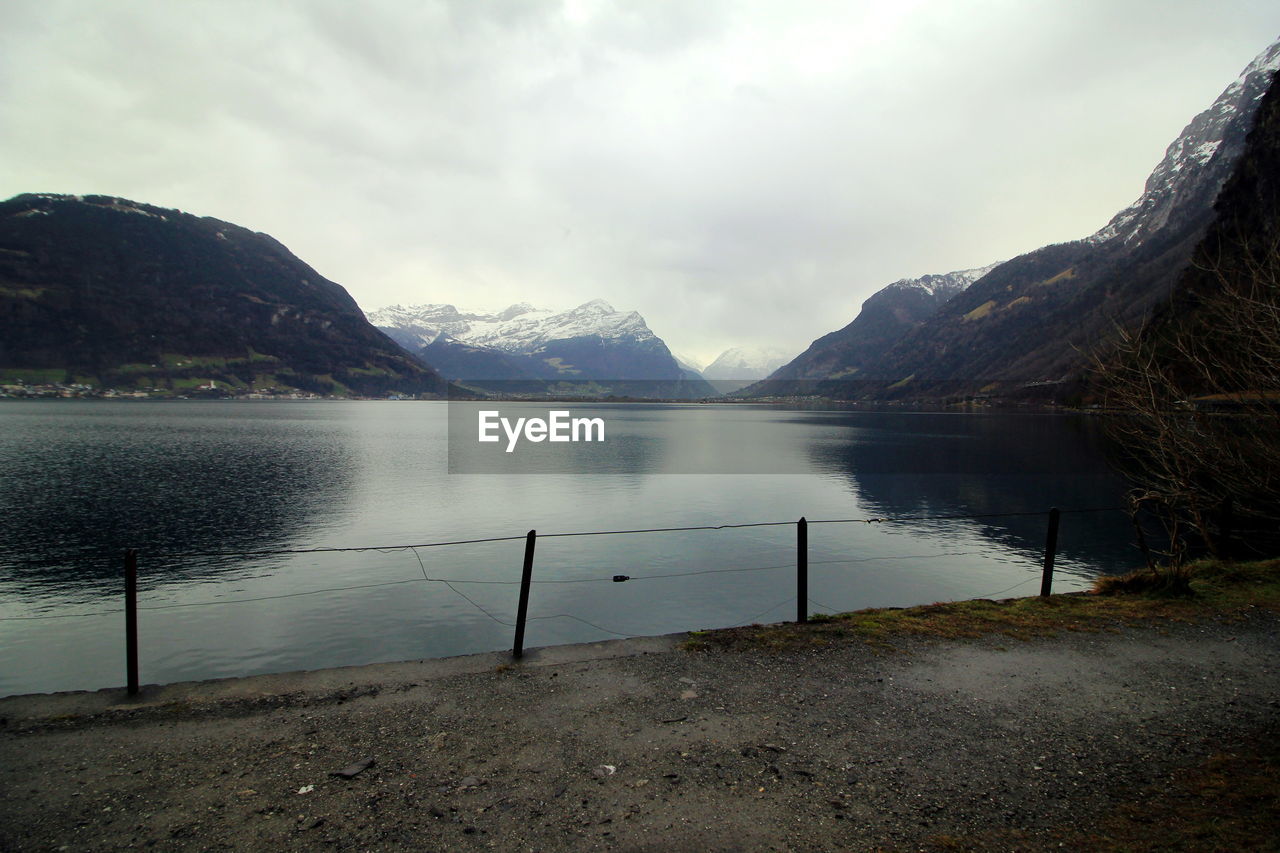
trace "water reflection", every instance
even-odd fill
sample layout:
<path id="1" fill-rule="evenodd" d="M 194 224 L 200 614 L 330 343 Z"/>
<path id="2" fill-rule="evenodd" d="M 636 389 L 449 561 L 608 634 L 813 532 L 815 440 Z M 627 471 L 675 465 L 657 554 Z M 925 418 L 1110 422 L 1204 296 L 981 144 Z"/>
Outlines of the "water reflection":
<path id="1" fill-rule="evenodd" d="M 0 464 L 5 472 L 5 486 L 0 492 L 0 516 L 6 519 L 6 536 L 0 543 L 0 577 L 25 595 L 66 595 L 70 588 L 118 587 L 123 549 L 133 547 L 147 552 L 266 549 L 303 539 L 317 518 L 333 510 L 351 481 L 344 451 L 344 431 L 332 422 L 311 418 L 305 407 L 263 407 L 245 403 L 128 403 L 53 401 L 46 403 L 21 402 L 0 406 Z M 235 559 L 150 563 L 170 577 L 215 574 L 238 564 Z"/>
<path id="2" fill-rule="evenodd" d="M 1046 530 L 1045 511 L 1052 506 L 1068 509 L 1119 507 L 1125 483 L 1106 466 L 1104 435 L 1095 419 L 1060 415 L 995 416 L 927 413 L 859 413 L 810 418 L 810 423 L 826 427 L 809 440 L 808 454 L 815 469 L 844 479 L 862 509 L 877 517 L 1032 514 L 972 521 L 982 536 L 1004 547 L 1026 552 L 1043 550 Z M 1064 518 L 1058 549 L 1068 558 L 1114 566 L 1130 565 L 1136 552 L 1128 544 L 1128 520 L 1121 512 L 1072 513 Z M 936 522 L 904 522 L 904 526 L 926 532 L 939 529 Z"/>
<path id="3" fill-rule="evenodd" d="M 144 680 L 166 681 L 464 653 L 508 647 L 523 541 L 406 551 L 315 553 L 220 562 L 156 562 L 155 551 L 349 547 L 539 534 L 531 613 L 528 646 L 793 618 L 795 611 L 795 526 L 555 539 L 546 533 L 715 525 L 788 519 L 1003 513 L 1112 504 L 1121 486 L 1106 470 L 1091 423 L 1073 418 L 816 412 L 752 406 L 599 405 L 581 414 L 603 413 L 610 425 L 608 454 L 585 464 L 534 476 L 451 476 L 446 415 L 455 404 L 371 402 L 267 403 L 0 403 L 0 462 L 6 473 L 0 500 L 9 535 L 0 545 L 1 693 L 119 685 L 122 644 L 118 614 L 23 622 L 31 616 L 119 608 L 119 548 L 138 547 L 146 554 L 140 605 L 141 621 Z M 1040 516 L 937 523 L 811 525 L 810 594 L 814 610 L 835 610 L 1034 591 L 1046 519 Z M 1093 573 L 1131 565 L 1130 532 L 1120 516 L 1064 516 L 1059 565 L 1077 589 Z M 425 576 L 454 579 L 471 601 Z"/>

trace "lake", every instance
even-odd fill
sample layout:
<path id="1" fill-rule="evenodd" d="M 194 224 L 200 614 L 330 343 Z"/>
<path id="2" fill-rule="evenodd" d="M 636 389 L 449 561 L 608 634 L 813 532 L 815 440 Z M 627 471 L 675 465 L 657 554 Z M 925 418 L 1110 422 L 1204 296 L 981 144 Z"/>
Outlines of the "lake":
<path id="1" fill-rule="evenodd" d="M 575 537 L 546 534 L 811 520 L 809 527 L 810 613 L 1037 593 L 1048 510 L 1118 506 L 1125 487 L 1107 467 L 1099 419 L 1069 415 L 819 411 L 743 405 L 572 404 L 573 415 L 602 419 L 606 440 L 590 444 L 525 443 L 507 456 L 502 442 L 476 449 L 475 404 L 353 401 L 50 401 L 0 401 L 0 518 L 0 695 L 118 686 L 124 683 L 123 549 L 139 550 L 140 659 L 144 684 L 442 656 L 510 648 L 526 531 L 539 531 L 525 647 L 795 619 L 796 525 Z M 1063 514 L 1054 591 L 1085 588 L 1095 575 L 1133 568 L 1137 559 L 1127 518 L 1117 511 Z M 430 544 L 415 549 L 264 554 L 260 552 Z M 503 416 L 546 412 L 547 406 L 503 403 Z M 514 536 L 510 541 L 438 546 L 432 543 Z"/>

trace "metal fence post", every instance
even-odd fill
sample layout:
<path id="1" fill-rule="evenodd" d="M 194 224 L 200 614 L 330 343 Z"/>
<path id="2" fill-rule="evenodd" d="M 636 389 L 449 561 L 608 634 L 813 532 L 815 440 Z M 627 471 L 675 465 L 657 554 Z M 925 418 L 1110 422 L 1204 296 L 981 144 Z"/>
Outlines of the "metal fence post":
<path id="1" fill-rule="evenodd" d="M 130 696 L 139 694 L 138 646 L 137 629 L 137 551 L 129 548 L 125 555 L 125 619 L 126 641 L 127 692 Z"/>
<path id="2" fill-rule="evenodd" d="M 1052 579 L 1057 547 L 1057 543 L 1060 519 L 1060 510 L 1055 507 L 1050 509 L 1044 559 L 1044 563 L 1040 596 L 1045 597 L 1051 596 Z"/>
<path id="3" fill-rule="evenodd" d="M 808 599 L 807 590 L 808 586 L 807 531 L 807 518 L 801 517 L 797 523 L 797 622 L 802 623 L 807 622 L 808 606 Z"/>
<path id="4" fill-rule="evenodd" d="M 536 530 L 530 530 L 527 534 L 520 590 L 513 651 L 513 657 L 517 659 L 522 657 L 533 562 L 536 539 Z"/>

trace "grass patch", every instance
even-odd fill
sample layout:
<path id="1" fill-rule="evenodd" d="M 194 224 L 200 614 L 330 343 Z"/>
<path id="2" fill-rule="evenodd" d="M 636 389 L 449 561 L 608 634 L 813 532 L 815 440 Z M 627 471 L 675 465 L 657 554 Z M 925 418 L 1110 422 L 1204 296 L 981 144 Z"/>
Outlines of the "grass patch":
<path id="1" fill-rule="evenodd" d="M 42 384 L 54 384 L 61 383 L 66 376 L 66 370 L 61 368 L 38 369 L 34 368 L 28 369 L 13 368 L 0 370 L 0 384 L 13 384 L 24 383 L 33 385 Z"/>
<path id="2" fill-rule="evenodd" d="M 46 292 L 47 288 L 27 288 L 7 286 L 0 286 L 0 297 L 6 297 L 18 299 L 37 300 Z"/>
<path id="3" fill-rule="evenodd" d="M 763 649 L 770 650 L 795 650 L 855 642 L 888 649 L 895 639 L 918 637 L 940 640 L 978 638 L 995 634 L 1023 640 L 1071 631 L 1097 632 L 1157 621 L 1187 622 L 1237 613 L 1253 606 L 1280 610 L 1280 559 L 1250 563 L 1198 562 L 1185 567 L 1190 594 L 1172 595 L 1162 588 L 1110 583 L 1120 579 L 1102 579 L 1099 592 L 998 600 L 981 599 L 899 608 L 869 609 L 829 616 L 812 616 L 807 624 L 784 623 L 695 632 L 681 646 L 691 651 Z"/>
<path id="4" fill-rule="evenodd" d="M 1191 574 L 1186 565 L 1174 568 L 1152 569 L 1140 569 L 1122 576 L 1105 576 L 1094 583 L 1093 591 L 1100 595 L 1137 594 L 1171 597 L 1186 597 L 1194 594 L 1190 584 Z"/>
<path id="5" fill-rule="evenodd" d="M 991 313 L 996 304 L 994 300 L 988 300 L 976 308 L 963 315 L 962 320 L 966 322 L 975 321 L 981 319 Z"/>
<path id="6" fill-rule="evenodd" d="M 351 376 L 362 377 L 392 377 L 396 375 L 394 371 L 388 368 L 379 367 L 368 365 L 364 367 L 354 367 L 348 368 L 345 372 Z"/>
<path id="7" fill-rule="evenodd" d="M 187 376 L 185 377 L 172 377 L 169 384 L 174 391 L 189 391 L 207 387 L 212 383 L 219 389 L 227 390 L 245 388 L 244 383 L 235 376 Z"/>
<path id="8" fill-rule="evenodd" d="M 1038 283 L 1036 286 L 1048 286 L 1064 280 L 1074 279 L 1076 276 L 1076 271 L 1073 266 L 1055 275 Z"/>

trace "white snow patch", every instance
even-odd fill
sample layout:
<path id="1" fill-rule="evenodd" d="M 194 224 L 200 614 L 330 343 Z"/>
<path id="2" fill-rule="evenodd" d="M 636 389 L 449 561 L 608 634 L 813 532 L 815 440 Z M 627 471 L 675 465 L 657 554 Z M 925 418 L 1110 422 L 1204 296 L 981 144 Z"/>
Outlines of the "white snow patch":
<path id="1" fill-rule="evenodd" d="M 552 341 L 583 337 L 644 341 L 656 338 L 639 313 L 616 311 L 607 301 L 596 299 L 569 310 L 560 312 L 536 308 L 527 303 L 519 303 L 495 313 L 463 312 L 450 304 L 430 304 L 410 306 L 391 306 L 366 314 L 374 326 L 398 330 L 427 345 L 444 336 L 468 345 L 516 353 L 529 353 Z"/>
<path id="2" fill-rule="evenodd" d="M 723 352 L 709 365 L 702 372 L 704 378 L 720 380 L 744 380 L 763 379 L 794 358 L 795 354 L 769 347 L 733 347 Z"/>

